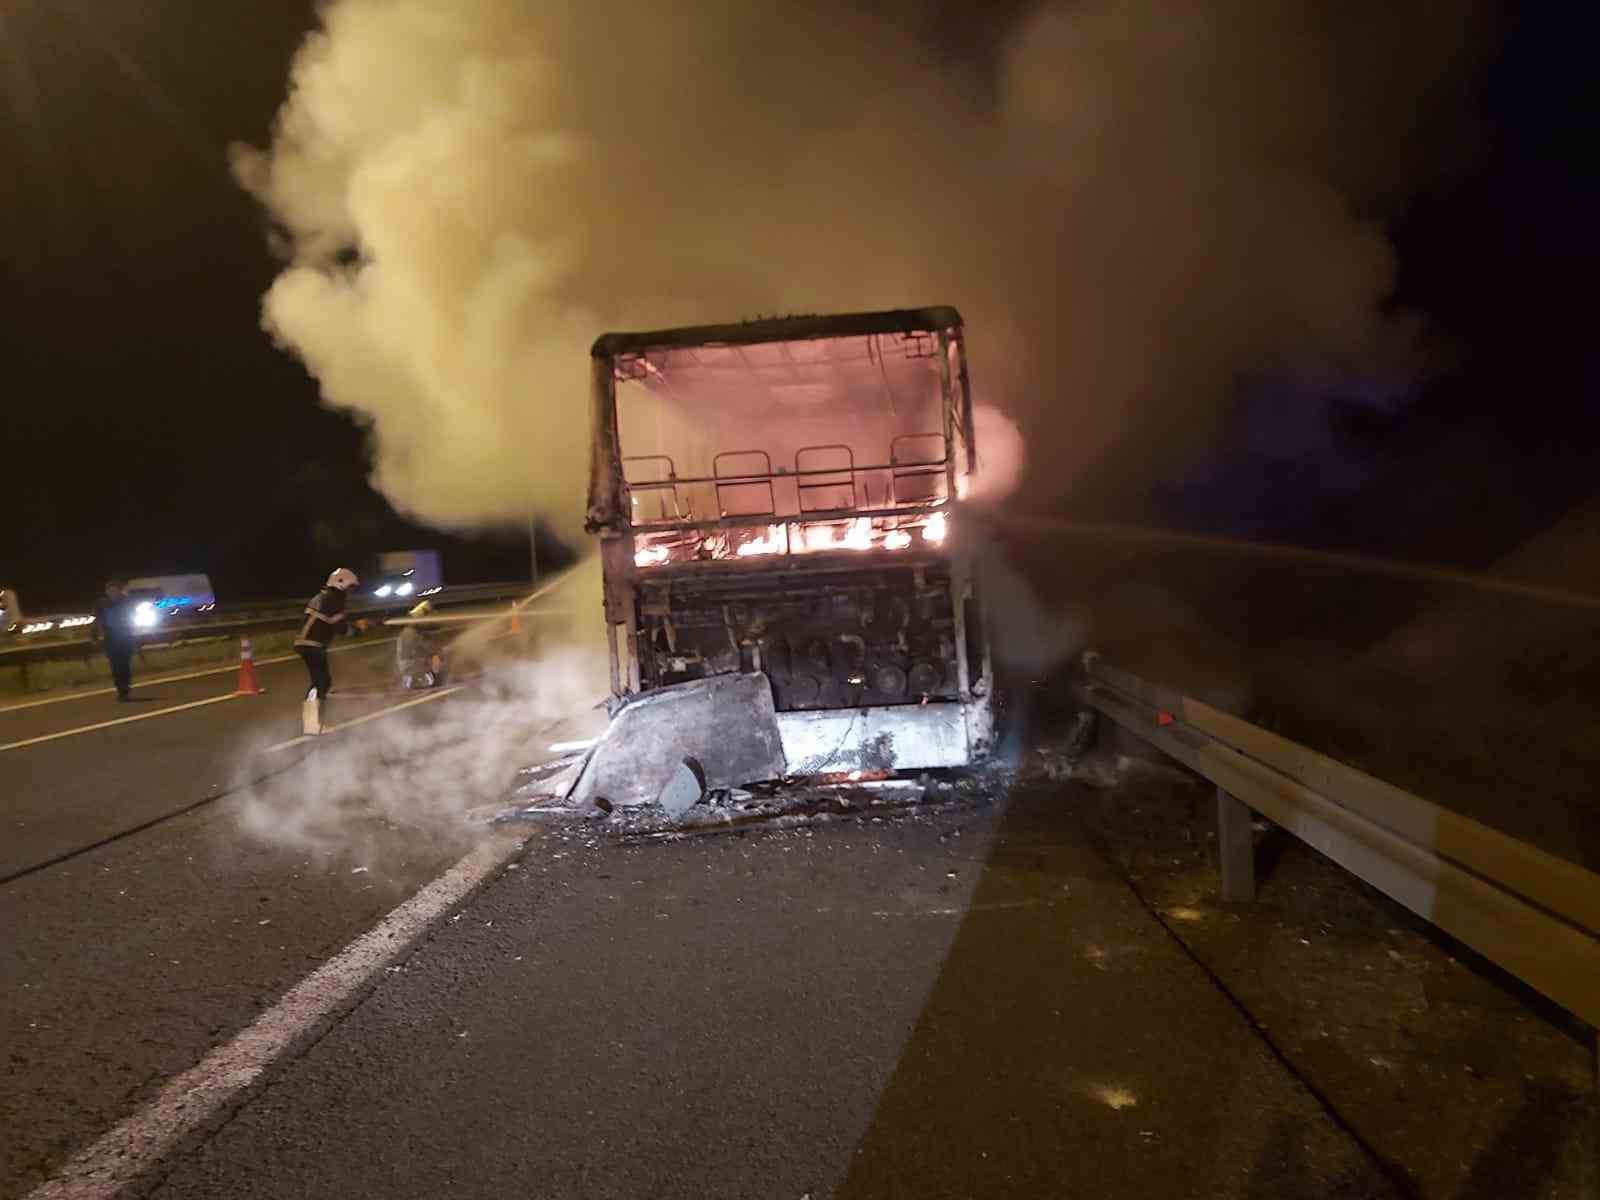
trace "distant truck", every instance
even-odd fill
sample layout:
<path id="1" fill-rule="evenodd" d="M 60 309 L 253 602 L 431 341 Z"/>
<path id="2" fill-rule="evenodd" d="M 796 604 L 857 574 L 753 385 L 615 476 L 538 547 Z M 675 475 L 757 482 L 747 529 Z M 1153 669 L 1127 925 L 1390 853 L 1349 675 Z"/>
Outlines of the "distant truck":
<path id="1" fill-rule="evenodd" d="M 379 554 L 378 569 L 369 591 L 375 598 L 384 599 L 431 595 L 443 586 L 441 562 L 439 552 L 434 550 L 409 550 Z"/>

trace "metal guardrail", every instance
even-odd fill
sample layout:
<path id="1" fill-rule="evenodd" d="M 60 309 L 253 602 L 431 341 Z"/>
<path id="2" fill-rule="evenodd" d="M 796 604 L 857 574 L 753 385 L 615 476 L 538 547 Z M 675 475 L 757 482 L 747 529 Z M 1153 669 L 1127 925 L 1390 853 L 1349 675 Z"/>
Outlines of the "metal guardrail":
<path id="1" fill-rule="evenodd" d="M 1600 876 L 1197 700 L 1147 682 L 1089 654 L 1085 656 L 1088 704 L 1218 787 L 1219 835 L 1225 894 L 1242 899 L 1253 893 L 1253 850 L 1248 809 L 1259 813 L 1588 1023 L 1600 1027 Z"/>
<path id="2" fill-rule="evenodd" d="M 231 635 L 293 627 L 303 618 L 305 600 L 272 606 L 262 604 L 242 605 L 234 613 L 219 610 L 220 619 L 201 621 L 179 620 L 169 628 L 141 635 L 140 648 L 164 647 Z M 37 662 L 90 657 L 99 652 L 98 645 L 86 637 L 63 641 L 51 641 L 0 650 L 0 667 L 23 666 Z M 523 582 L 446 587 L 442 592 L 426 597 L 436 608 L 492 600 L 515 599 L 527 594 L 533 585 Z M 351 615 L 376 616 L 406 612 L 422 598 L 414 595 L 400 600 L 382 600 L 369 596 L 357 596 L 348 607 Z"/>

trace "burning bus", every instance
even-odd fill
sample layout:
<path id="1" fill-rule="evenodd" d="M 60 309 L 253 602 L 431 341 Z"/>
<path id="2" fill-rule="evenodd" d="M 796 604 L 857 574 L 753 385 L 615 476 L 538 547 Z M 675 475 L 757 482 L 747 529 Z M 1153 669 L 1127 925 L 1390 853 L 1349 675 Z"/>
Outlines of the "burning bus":
<path id="1" fill-rule="evenodd" d="M 768 772 L 790 775 L 963 766 L 984 758 L 991 744 L 993 675 L 978 589 L 953 508 L 977 462 L 962 320 L 952 307 L 785 319 L 601 336 L 592 346 L 594 443 L 586 527 L 599 538 L 615 729 L 627 709 L 703 681 L 746 681 L 739 702 L 756 709 L 714 735 L 726 742 L 756 724 L 774 724 L 781 747 L 768 747 Z"/>

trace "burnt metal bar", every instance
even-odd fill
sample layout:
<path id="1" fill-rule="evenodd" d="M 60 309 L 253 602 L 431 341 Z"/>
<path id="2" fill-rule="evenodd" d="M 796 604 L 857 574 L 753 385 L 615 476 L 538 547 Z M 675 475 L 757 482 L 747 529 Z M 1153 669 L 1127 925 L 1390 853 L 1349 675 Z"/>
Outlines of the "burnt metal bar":
<path id="1" fill-rule="evenodd" d="M 842 443 L 829 443 L 801 447 L 795 453 L 795 465 L 794 478 L 825 476 L 817 482 L 796 484 L 797 506 L 801 514 L 816 511 L 838 511 L 822 509 L 807 509 L 806 502 L 808 492 L 845 486 L 846 482 L 838 477 L 845 476 L 851 493 L 850 512 L 860 508 L 857 489 L 857 477 L 859 473 L 854 463 L 854 453 L 850 446 Z M 823 468 L 801 469 L 800 464 L 803 455 L 810 454 L 814 455 L 826 451 L 843 451 L 847 465 L 831 469 Z"/>
<path id="2" fill-rule="evenodd" d="M 951 335 L 951 343 L 955 351 L 958 368 L 957 379 L 959 386 L 961 421 L 964 431 L 964 440 L 967 456 L 966 470 L 969 475 L 976 473 L 978 469 L 973 404 L 970 383 L 964 332 L 958 325 Z"/>
<path id="3" fill-rule="evenodd" d="M 801 470 L 780 469 L 769 473 L 711 475 L 698 477 L 675 476 L 675 481 L 680 484 L 745 483 L 758 483 L 789 478 L 843 473 L 844 468 L 816 468 Z M 849 468 L 857 473 L 890 471 L 899 466 L 912 466 L 930 468 L 944 468 L 945 458 L 936 458 L 907 464 L 893 462 L 855 466 Z M 625 456 L 623 462 L 668 457 L 662 455 Z M 943 435 L 936 433 L 905 435 L 895 441 L 918 437 L 937 438 Z M 735 451 L 729 453 L 738 454 L 747 452 Z M 804 449 L 815 449 L 820 447 L 805 447 Z M 662 482 L 653 480 L 646 483 Z"/>
<path id="4" fill-rule="evenodd" d="M 952 452 L 954 441 L 956 399 L 950 365 L 950 331 L 939 330 L 937 337 L 943 416 L 943 473 L 945 477 L 945 498 L 957 496 L 956 466 Z M 891 443 L 891 458 L 895 457 Z"/>
<path id="5" fill-rule="evenodd" d="M 774 318 L 738 323 L 638 332 L 605 333 L 596 340 L 590 352 L 597 359 L 667 348 L 697 349 L 705 346 L 750 344 L 867 336 L 884 333 L 932 333 L 963 324 L 960 313 L 950 306 L 835 315 L 811 315 Z"/>
<path id="6" fill-rule="evenodd" d="M 591 411 L 592 431 L 590 485 L 587 505 L 586 526 L 592 533 L 618 520 L 620 507 L 625 494 L 618 436 L 615 382 L 610 357 L 596 357 L 591 364 Z"/>
<path id="7" fill-rule="evenodd" d="M 942 500 L 927 503 L 854 510 L 817 510 L 795 515 L 755 514 L 693 521 L 636 523 L 639 532 L 653 534 L 680 531 L 713 531 L 730 527 L 784 525 L 815 525 L 844 522 L 853 519 L 879 517 L 903 517 L 934 513 L 944 510 L 948 502 Z"/>

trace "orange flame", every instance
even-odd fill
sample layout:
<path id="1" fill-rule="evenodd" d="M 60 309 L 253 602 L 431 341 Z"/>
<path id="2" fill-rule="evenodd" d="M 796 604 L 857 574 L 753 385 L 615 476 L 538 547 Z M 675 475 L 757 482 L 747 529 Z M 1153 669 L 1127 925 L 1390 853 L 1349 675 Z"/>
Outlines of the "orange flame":
<path id="1" fill-rule="evenodd" d="M 785 526 L 775 524 L 767 526 L 767 532 L 764 536 L 737 546 L 736 553 L 737 557 L 746 557 L 784 553 L 787 548 L 787 531 Z"/>

